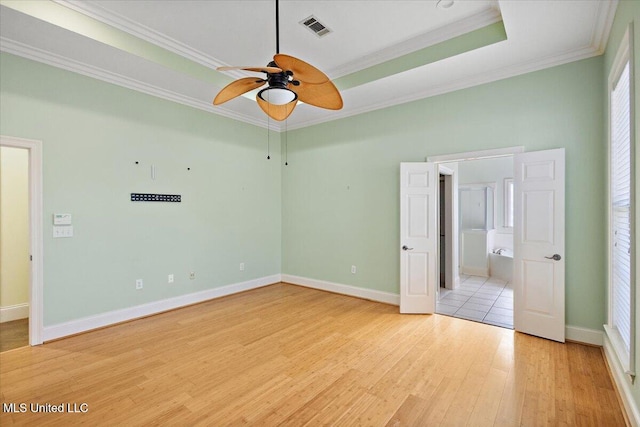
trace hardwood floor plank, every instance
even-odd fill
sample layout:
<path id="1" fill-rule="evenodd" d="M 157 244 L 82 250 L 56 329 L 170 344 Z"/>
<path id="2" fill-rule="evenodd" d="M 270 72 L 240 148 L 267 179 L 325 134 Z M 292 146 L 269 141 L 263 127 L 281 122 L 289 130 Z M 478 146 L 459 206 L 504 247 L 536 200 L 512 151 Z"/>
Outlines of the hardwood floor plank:
<path id="1" fill-rule="evenodd" d="M 29 318 L 22 319 L 5 322 L 0 323 L 0 352 L 3 352 L 23 347 L 29 345 Z"/>
<path id="2" fill-rule="evenodd" d="M 397 307 L 285 284 L 277 284 L 38 346 L 0 353 L 0 397 L 3 403 L 88 404 L 87 413 L 0 413 L 0 425 L 201 425 L 301 426 L 306 425 L 383 426 L 467 425 L 471 426 L 564 425 L 625 425 L 614 385 L 606 369 L 601 350 L 573 343 L 561 344 L 474 322 L 437 315 L 399 315 Z"/>

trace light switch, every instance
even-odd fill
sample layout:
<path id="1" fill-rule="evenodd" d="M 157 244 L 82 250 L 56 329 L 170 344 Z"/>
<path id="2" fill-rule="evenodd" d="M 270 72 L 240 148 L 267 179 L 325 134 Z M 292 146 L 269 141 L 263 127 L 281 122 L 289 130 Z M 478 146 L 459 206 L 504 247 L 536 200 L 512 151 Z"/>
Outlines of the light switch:
<path id="1" fill-rule="evenodd" d="M 68 238 L 73 237 L 73 226 L 67 225 L 63 226 L 53 226 L 53 237 L 56 238 Z"/>

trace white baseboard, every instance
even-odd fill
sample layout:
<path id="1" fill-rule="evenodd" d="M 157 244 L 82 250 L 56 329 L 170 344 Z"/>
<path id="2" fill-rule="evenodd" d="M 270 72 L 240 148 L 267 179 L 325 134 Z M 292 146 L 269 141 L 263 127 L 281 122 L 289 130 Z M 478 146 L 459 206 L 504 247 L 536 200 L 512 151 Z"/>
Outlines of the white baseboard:
<path id="1" fill-rule="evenodd" d="M 606 360 L 612 374 L 612 377 L 615 383 L 630 423 L 632 427 L 636 427 L 640 426 L 640 411 L 636 402 L 634 399 L 629 376 L 624 373 L 623 369 L 618 361 L 617 357 L 611 343 L 606 335 L 603 337 L 604 343 L 603 347 Z"/>
<path id="2" fill-rule="evenodd" d="M 604 331 L 595 330 L 591 329 L 568 325 L 565 325 L 565 337 L 567 340 L 598 346 L 603 346 L 604 335 Z"/>
<path id="3" fill-rule="evenodd" d="M 44 327 L 44 341 L 48 341 L 131 320 L 186 306 L 229 295 L 281 282 L 281 275 L 277 274 L 248 281 L 174 297 L 158 301 L 78 319 L 54 325 Z"/>
<path id="4" fill-rule="evenodd" d="M 462 274 L 467 275 L 485 277 L 490 277 L 489 274 L 489 268 L 464 266 L 460 269 L 462 270 Z"/>
<path id="5" fill-rule="evenodd" d="M 326 291 L 355 297 L 399 306 L 399 295 L 386 292 L 357 287 L 336 283 L 307 278 L 293 275 L 282 274 L 282 281 L 288 283 L 307 287 Z"/>
<path id="6" fill-rule="evenodd" d="M 23 303 L 21 304 L 12 305 L 10 306 L 0 307 L 0 323 L 27 318 L 29 317 L 29 303 Z"/>

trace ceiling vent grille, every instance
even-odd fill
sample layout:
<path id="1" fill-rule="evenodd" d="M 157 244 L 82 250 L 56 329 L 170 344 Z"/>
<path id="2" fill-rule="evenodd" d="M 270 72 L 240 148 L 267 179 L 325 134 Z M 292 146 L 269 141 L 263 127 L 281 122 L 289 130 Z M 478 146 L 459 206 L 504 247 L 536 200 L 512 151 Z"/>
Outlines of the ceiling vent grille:
<path id="1" fill-rule="evenodd" d="M 315 16 L 312 15 L 299 22 L 319 37 L 324 36 L 332 32 L 328 27 L 323 24 L 319 22 Z"/>

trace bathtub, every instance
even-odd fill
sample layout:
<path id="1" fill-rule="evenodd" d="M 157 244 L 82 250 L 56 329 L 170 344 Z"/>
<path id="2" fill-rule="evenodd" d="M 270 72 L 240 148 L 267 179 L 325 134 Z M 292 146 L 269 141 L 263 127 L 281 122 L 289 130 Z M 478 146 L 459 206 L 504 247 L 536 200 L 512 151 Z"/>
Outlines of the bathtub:
<path id="1" fill-rule="evenodd" d="M 513 274 L 513 255 L 512 251 L 506 249 L 489 254 L 490 276 L 496 278 L 511 282 Z"/>

